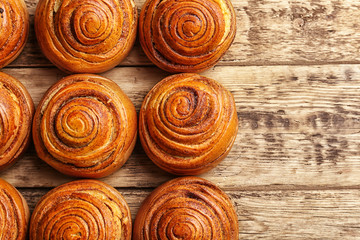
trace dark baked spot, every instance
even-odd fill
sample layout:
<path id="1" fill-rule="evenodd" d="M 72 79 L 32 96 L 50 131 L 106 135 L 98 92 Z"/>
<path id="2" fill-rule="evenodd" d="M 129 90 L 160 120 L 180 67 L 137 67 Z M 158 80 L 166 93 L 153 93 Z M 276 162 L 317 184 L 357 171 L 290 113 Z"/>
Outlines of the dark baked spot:
<path id="1" fill-rule="evenodd" d="M 188 191 L 186 195 L 188 198 L 195 199 L 199 199 L 199 196 L 198 195 L 194 193 L 189 191 L 189 193 Z"/>

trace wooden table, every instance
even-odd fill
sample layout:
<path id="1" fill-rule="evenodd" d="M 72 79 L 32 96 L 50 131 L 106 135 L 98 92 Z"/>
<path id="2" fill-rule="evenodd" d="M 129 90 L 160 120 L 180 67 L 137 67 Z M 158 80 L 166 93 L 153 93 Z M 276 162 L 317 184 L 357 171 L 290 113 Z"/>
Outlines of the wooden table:
<path id="1" fill-rule="evenodd" d="M 217 184 L 231 197 L 237 210 L 240 226 L 240 237 L 247 239 L 351 239 L 360 238 L 360 25 L 360 2 L 349 0 L 336 1 L 324 0 L 232 0 L 237 16 L 237 35 L 233 45 L 218 65 L 202 74 L 217 80 L 232 92 L 236 100 L 239 123 L 239 132 L 233 148 L 228 156 L 218 167 L 201 176 Z M 117 188 L 124 196 L 130 206 L 134 218 L 142 201 L 156 186 L 175 177 L 157 168 L 146 156 L 138 142 L 132 155 L 124 167 L 114 174 L 101 180 Z M 23 193 L 32 209 L 41 196 L 54 187 L 74 179 L 60 174 L 37 158 L 32 146 L 26 155 L 12 168 L 0 174 L 5 179 L 14 185 Z M 27 45 L 20 57 L 3 71 L 19 79 L 28 88 L 36 105 L 49 87 L 65 75 L 51 64 L 40 52 L 32 27 Z M 132 100 L 138 111 L 146 93 L 160 80 L 169 74 L 152 66 L 137 43 L 131 53 L 118 67 L 101 75 L 114 80 Z M 32 23 L 37 0 L 26 0 Z M 144 0 L 137 0 L 136 4 L 140 9 Z"/>

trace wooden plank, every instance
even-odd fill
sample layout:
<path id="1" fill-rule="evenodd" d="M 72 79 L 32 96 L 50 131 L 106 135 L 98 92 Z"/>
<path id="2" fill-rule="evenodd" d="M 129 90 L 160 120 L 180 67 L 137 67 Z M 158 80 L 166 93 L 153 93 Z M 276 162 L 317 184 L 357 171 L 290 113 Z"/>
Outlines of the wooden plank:
<path id="1" fill-rule="evenodd" d="M 231 197 L 236 208 L 240 227 L 239 239 L 356 239 L 360 234 L 360 204 L 358 200 L 360 196 L 360 189 L 354 189 L 352 190 L 303 191 L 225 191 Z M 146 197 L 150 193 L 151 189 L 118 189 L 128 203 L 134 220 L 141 203 Z M 32 210 L 37 202 L 49 189 L 19 189 L 27 200 Z"/>
<path id="2" fill-rule="evenodd" d="M 227 190 L 256 188 L 265 189 L 270 185 L 281 185 L 312 188 L 317 187 L 335 187 L 360 185 L 360 65 L 328 65 L 322 66 L 226 67 L 216 67 L 203 74 L 217 80 L 230 90 L 235 97 L 239 119 L 239 132 L 233 148 L 227 158 L 217 167 L 211 171 L 202 175 Z M 157 168 L 146 156 L 138 142 L 132 155 L 124 167 L 114 174 L 102 180 L 116 187 L 154 187 L 173 177 Z M 71 180 L 42 163 L 35 155 L 33 148 L 15 166 L 0 174 L 0 176 L 18 187 L 52 187 Z M 121 67 L 103 74 L 116 82 L 132 100 L 138 110 L 145 95 L 153 85 L 165 76 L 164 72 L 156 68 L 148 67 L 137 68 Z M 31 69 L 20 68 L 4 70 L 20 80 L 26 85 L 37 105 L 45 90 L 64 75 L 58 69 Z"/>
<path id="3" fill-rule="evenodd" d="M 237 35 L 232 46 L 218 65 L 256 65 L 309 64 L 344 63 L 360 63 L 359 41 L 360 33 L 360 26 L 358 22 L 360 15 L 360 2 L 349 0 L 338 1 L 332 0 L 308 0 L 304 1 L 282 0 L 232 0 L 237 16 Z M 31 29 L 28 42 L 22 54 L 11 66 L 15 67 L 34 66 L 51 66 L 50 62 L 43 56 L 37 44 L 33 28 L 33 18 L 38 0 L 26 0 L 27 5 L 30 13 Z M 137 42 L 130 54 L 120 65 L 125 66 L 151 65 Z M 136 0 L 136 4 L 139 9 L 143 6 L 144 0 Z"/>

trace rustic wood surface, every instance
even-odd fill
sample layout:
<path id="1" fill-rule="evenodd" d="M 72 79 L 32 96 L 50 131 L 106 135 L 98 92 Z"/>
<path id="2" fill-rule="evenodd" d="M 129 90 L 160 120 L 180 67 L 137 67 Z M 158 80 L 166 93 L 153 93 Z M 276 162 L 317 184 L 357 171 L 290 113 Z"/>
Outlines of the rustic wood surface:
<path id="1" fill-rule="evenodd" d="M 237 16 L 238 29 L 235 42 L 218 65 L 202 74 L 218 81 L 231 91 L 235 97 L 239 121 L 239 132 L 233 148 L 227 158 L 216 168 L 200 176 L 215 183 L 229 194 L 237 210 L 240 226 L 240 238 L 248 239 L 360 239 L 360 107 L 360 25 L 357 20 L 360 15 L 360 2 L 348 0 L 339 1 L 321 0 L 294 1 L 278 0 L 233 0 Z M 142 201 L 158 185 L 175 177 L 157 168 L 145 155 L 138 142 L 134 152 L 122 169 L 102 180 L 117 188 L 129 203 L 134 218 Z M 0 176 L 16 186 L 24 195 L 32 210 L 41 196 L 54 187 L 74 179 L 58 173 L 40 160 L 32 147 L 16 165 L 4 172 Z M 28 89 L 36 105 L 49 87 L 66 75 L 53 66 L 40 52 L 32 30 L 27 45 L 20 57 L 3 71 L 19 79 Z M 138 111 L 145 95 L 156 83 L 169 74 L 151 65 L 137 43 L 130 55 L 116 68 L 100 75 L 113 79 L 133 101 Z M 32 24 L 37 0 L 27 0 Z M 137 7 L 141 8 L 144 0 L 136 0 Z"/>

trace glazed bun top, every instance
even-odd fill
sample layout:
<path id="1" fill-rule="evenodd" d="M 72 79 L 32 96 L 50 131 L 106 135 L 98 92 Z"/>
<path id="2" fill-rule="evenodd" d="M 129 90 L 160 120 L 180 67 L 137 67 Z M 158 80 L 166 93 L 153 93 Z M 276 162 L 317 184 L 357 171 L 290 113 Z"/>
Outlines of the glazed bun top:
<path id="1" fill-rule="evenodd" d="M 9 167 L 17 161 L 25 151 L 29 143 L 31 130 L 31 125 L 34 112 L 34 107 L 32 99 L 30 95 L 22 83 L 10 75 L 0 72 L 0 147 L 0 171 Z"/>
<path id="2" fill-rule="evenodd" d="M 130 240 L 132 233 L 132 227 L 130 210 L 124 198 L 117 190 L 105 183 L 95 180 L 79 180 L 64 184 L 54 189 L 41 198 L 37 204 L 32 215 L 31 219 L 29 236 L 31 240 L 76 239 L 103 240 Z"/>
<path id="3" fill-rule="evenodd" d="M 21 194 L 11 184 L 0 178 L 0 228 L 0 240 L 23 240 L 27 239 L 26 237 L 30 215 L 27 203 Z"/>
<path id="4" fill-rule="evenodd" d="M 137 117 L 134 105 L 128 97 L 114 81 L 94 74 L 77 74 L 65 77 L 52 86 L 43 97 L 35 113 L 33 124 L 33 138 L 36 151 L 39 157 L 47 163 L 62 173 L 76 177 L 93 178 L 98 178 L 106 176 L 118 170 L 128 159 L 135 145 L 137 130 Z"/>
<path id="5" fill-rule="evenodd" d="M 79 1 L 75 0 L 62 1 L 52 0 L 40 0 L 36 9 L 35 22 L 35 29 L 37 38 L 40 46 L 45 56 L 54 64 L 63 71 L 75 73 L 98 73 L 106 71 L 114 67 L 118 64 L 128 55 L 135 41 L 137 24 L 137 10 L 133 0 L 100 0 L 96 1 L 88 0 Z"/>
<path id="6" fill-rule="evenodd" d="M 142 9 L 139 20 L 139 40 L 144 51 L 150 60 L 159 67 L 168 72 L 201 72 L 215 65 L 229 48 L 234 39 L 236 30 L 235 12 L 230 0 L 147 0 Z"/>
<path id="7" fill-rule="evenodd" d="M 139 134 L 142 145 L 149 158 L 158 166 L 168 172 L 179 175 L 197 175 L 206 172 L 213 168 L 225 158 L 231 149 L 237 135 L 238 127 L 238 122 L 235 103 L 234 99 L 231 93 L 216 81 L 209 78 L 192 73 L 174 75 L 167 77 L 154 86 L 144 99 L 140 112 L 139 121 Z"/>
<path id="8" fill-rule="evenodd" d="M 209 181 L 198 177 L 184 177 L 172 180 L 162 185 L 153 191 L 145 200 L 142 204 L 135 219 L 134 225 L 133 240 L 176 240 L 180 239 L 189 240 L 196 239 L 217 240 L 222 239 L 231 240 L 235 240 L 239 239 L 239 227 L 236 213 L 229 197 L 219 188 Z"/>
<path id="9" fill-rule="evenodd" d="M 10 63 L 20 54 L 24 47 L 28 36 L 29 28 L 29 18 L 27 9 L 24 0 L 8 0 L 4 1 L 0 1 L 0 68 L 4 67 Z"/>

